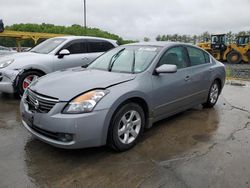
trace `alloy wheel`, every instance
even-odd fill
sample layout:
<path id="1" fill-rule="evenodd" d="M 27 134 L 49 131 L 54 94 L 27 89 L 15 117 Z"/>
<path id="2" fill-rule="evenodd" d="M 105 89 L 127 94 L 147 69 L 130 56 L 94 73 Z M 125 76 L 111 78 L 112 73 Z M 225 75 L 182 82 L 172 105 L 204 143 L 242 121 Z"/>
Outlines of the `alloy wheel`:
<path id="1" fill-rule="evenodd" d="M 39 78 L 37 75 L 30 75 L 26 77 L 23 82 L 22 85 L 23 90 L 27 89 L 27 88 L 31 83 Z"/>
<path id="2" fill-rule="evenodd" d="M 212 104 L 216 103 L 217 100 L 219 95 L 219 89 L 218 84 L 214 83 L 212 87 L 211 86 L 210 97 L 210 101 Z"/>
<path id="3" fill-rule="evenodd" d="M 122 117 L 119 123 L 118 132 L 118 137 L 120 141 L 124 144 L 129 144 L 133 142 L 138 136 L 141 129 L 141 126 L 142 122 L 140 114 L 136 111 L 135 110 L 131 110 L 131 111 L 126 112 Z"/>

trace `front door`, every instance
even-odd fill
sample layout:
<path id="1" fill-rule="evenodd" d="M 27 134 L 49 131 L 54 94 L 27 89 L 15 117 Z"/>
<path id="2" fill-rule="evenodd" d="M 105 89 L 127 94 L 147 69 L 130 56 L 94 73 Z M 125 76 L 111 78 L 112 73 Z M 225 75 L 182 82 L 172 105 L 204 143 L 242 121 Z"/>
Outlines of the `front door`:
<path id="1" fill-rule="evenodd" d="M 152 97 L 154 101 L 155 113 L 156 117 L 162 117 L 167 116 L 173 114 L 178 111 L 180 111 L 189 105 L 190 101 L 188 100 L 190 95 L 193 93 L 190 89 L 191 81 L 190 67 L 189 69 L 187 64 L 188 60 L 187 52 L 185 48 L 181 46 L 177 46 L 167 50 L 163 55 L 160 60 L 157 66 L 158 67 L 164 64 L 173 64 L 177 66 L 177 73 L 169 73 L 157 75 L 152 75 L 153 91 Z"/>
<path id="2" fill-rule="evenodd" d="M 82 66 L 88 64 L 89 64 L 92 59 L 93 58 L 90 58 L 87 52 L 86 40 L 80 39 L 76 40 L 71 41 L 63 47 L 61 49 L 58 53 L 62 50 L 65 49 L 66 49 L 71 53 L 68 55 L 66 55 L 60 58 L 59 57 L 58 55 L 55 56 L 54 61 L 54 67 L 55 71 L 58 70 L 75 67 Z"/>

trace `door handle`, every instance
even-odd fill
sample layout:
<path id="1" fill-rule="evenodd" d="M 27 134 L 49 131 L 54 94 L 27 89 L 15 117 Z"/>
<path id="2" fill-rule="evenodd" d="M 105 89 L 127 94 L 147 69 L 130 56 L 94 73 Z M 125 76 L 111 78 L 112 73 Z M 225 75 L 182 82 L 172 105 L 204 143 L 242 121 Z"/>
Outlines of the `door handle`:
<path id="1" fill-rule="evenodd" d="M 190 76 L 188 75 L 187 75 L 184 80 L 187 81 L 191 80 L 190 79 Z"/>
<path id="2" fill-rule="evenodd" d="M 209 68 L 209 72 L 213 72 L 213 69 L 211 68 Z"/>

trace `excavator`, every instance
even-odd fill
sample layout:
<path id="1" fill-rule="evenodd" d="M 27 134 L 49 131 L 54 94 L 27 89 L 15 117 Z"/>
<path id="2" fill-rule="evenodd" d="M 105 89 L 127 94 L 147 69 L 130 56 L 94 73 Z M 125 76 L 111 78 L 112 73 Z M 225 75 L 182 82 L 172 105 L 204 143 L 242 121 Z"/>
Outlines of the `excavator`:
<path id="1" fill-rule="evenodd" d="M 217 60 L 222 61 L 226 61 L 229 63 L 234 64 L 238 64 L 242 62 L 246 63 L 250 63 L 250 35 L 240 36 L 237 37 L 236 43 L 233 43 L 229 44 L 227 38 L 226 34 L 218 34 L 216 35 L 212 35 L 211 38 L 211 42 L 208 42 L 200 43 L 197 45 L 205 50 L 206 50 L 216 58 Z"/>

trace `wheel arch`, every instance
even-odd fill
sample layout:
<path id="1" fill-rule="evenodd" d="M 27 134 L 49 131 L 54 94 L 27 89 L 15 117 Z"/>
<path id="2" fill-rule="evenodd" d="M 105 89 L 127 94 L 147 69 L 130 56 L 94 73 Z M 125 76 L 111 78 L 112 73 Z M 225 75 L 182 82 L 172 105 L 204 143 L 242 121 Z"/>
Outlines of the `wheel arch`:
<path id="1" fill-rule="evenodd" d="M 128 96 L 124 97 L 125 96 L 119 97 L 121 98 L 115 101 L 119 101 L 117 102 L 112 105 L 106 117 L 105 121 L 105 125 L 103 129 L 103 136 L 102 140 L 103 144 L 105 144 L 107 143 L 108 135 L 110 127 L 110 124 L 115 114 L 119 109 L 122 106 L 127 103 L 132 102 L 137 104 L 141 106 L 145 114 L 145 121 L 146 123 L 145 128 L 150 128 L 152 125 L 150 108 L 150 104 L 146 102 L 147 100 L 143 97 L 138 95 L 134 95 L 129 97 Z"/>
<path id="2" fill-rule="evenodd" d="M 31 68 L 27 69 L 24 69 L 22 72 L 22 73 L 31 71 L 35 71 L 40 73 L 44 75 L 46 75 L 46 72 L 43 70 L 36 68 Z"/>
<path id="3" fill-rule="evenodd" d="M 16 93 L 18 89 L 18 83 L 21 75 L 24 73 L 31 71 L 35 71 L 40 73 L 44 75 L 46 75 L 46 72 L 45 71 L 38 68 L 34 68 L 30 67 L 31 68 L 26 68 L 22 69 L 16 77 L 13 83 L 13 87 L 15 92 Z"/>

